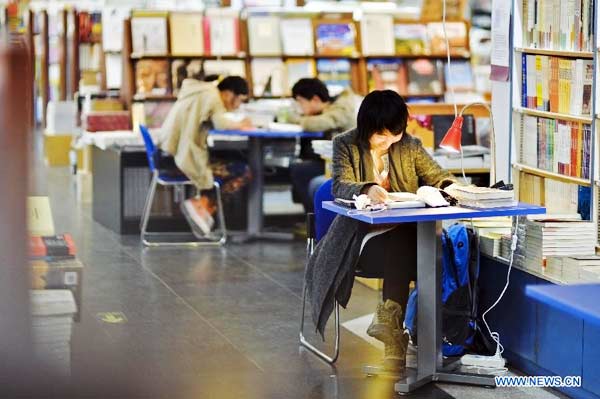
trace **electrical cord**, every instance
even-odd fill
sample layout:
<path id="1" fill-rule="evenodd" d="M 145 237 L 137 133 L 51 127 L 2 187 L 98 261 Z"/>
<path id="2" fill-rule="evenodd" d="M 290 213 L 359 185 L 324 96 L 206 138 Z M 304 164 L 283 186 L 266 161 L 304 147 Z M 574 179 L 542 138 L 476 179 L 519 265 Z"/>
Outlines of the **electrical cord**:
<path id="1" fill-rule="evenodd" d="M 497 306 L 503 297 L 509 285 L 511 272 L 514 260 L 514 254 L 517 247 L 518 237 L 519 219 L 520 218 L 516 217 L 515 227 L 512 235 L 511 244 L 511 252 L 506 280 L 506 283 L 503 289 L 498 298 L 493 305 L 492 305 L 483 313 L 482 318 L 488 332 L 497 345 L 496 353 L 495 356 L 501 356 L 504 350 L 504 348 L 500 342 L 500 336 L 498 332 L 492 332 L 486 320 L 486 315 L 493 309 Z"/>

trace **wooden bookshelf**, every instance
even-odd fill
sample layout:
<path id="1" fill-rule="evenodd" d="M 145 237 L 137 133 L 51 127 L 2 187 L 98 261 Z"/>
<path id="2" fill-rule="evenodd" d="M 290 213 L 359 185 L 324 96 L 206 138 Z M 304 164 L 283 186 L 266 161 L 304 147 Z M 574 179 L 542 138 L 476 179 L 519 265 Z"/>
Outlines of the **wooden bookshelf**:
<path id="1" fill-rule="evenodd" d="M 47 117 L 47 107 L 50 93 L 49 76 L 49 42 L 48 29 L 49 31 L 48 22 L 48 14 L 46 10 L 42 10 L 39 15 L 40 21 L 40 34 L 41 36 L 40 41 L 42 45 L 40 59 L 40 84 L 42 103 L 42 118 L 41 125 L 45 128 Z"/>
<path id="2" fill-rule="evenodd" d="M 548 171 L 534 167 L 518 163 L 513 163 L 513 166 L 516 170 L 541 177 L 561 181 L 561 182 L 575 184 L 588 187 L 592 185 L 591 181 L 587 179 L 578 178 L 560 174 Z"/>
<path id="3" fill-rule="evenodd" d="M 548 49 L 526 48 L 514 48 L 515 52 L 527 54 L 557 56 L 570 58 L 593 59 L 595 54 L 592 52 L 577 51 L 555 50 Z"/>
<path id="4" fill-rule="evenodd" d="M 515 107 L 514 111 L 518 113 L 528 115 L 547 118 L 551 119 L 555 119 L 575 122 L 588 123 L 592 123 L 593 119 L 592 117 L 582 116 L 578 116 L 567 114 L 556 113 L 544 111 L 535 110 L 527 108 Z"/>
<path id="5" fill-rule="evenodd" d="M 414 115 L 455 115 L 455 108 L 453 104 L 443 103 L 409 103 L 408 106 L 410 113 Z M 473 105 L 466 109 L 464 115 L 471 115 L 475 117 L 490 117 L 489 111 L 483 105 Z M 459 112 L 464 106 L 464 104 L 457 104 L 456 108 Z"/>
<path id="6" fill-rule="evenodd" d="M 123 70 L 122 98 L 127 104 L 136 98 L 148 98 L 136 96 L 135 73 L 136 63 L 140 60 L 166 60 L 171 64 L 174 59 L 195 60 L 239 60 L 244 61 L 246 78 L 249 84 L 251 96 L 255 98 L 252 75 L 252 61 L 263 59 L 280 59 L 284 63 L 289 60 L 313 60 L 316 66 L 318 60 L 348 60 L 350 67 L 350 84 L 353 91 L 361 95 L 366 95 L 369 90 L 369 74 L 367 65 L 370 60 L 381 59 L 413 60 L 418 59 L 441 61 L 446 59 L 446 54 L 432 54 L 427 52 L 423 54 L 362 55 L 361 24 L 353 18 L 352 13 L 344 12 L 315 12 L 308 10 L 303 10 L 298 14 L 286 12 L 283 8 L 274 8 L 269 10 L 269 14 L 284 18 L 310 18 L 315 42 L 313 43 L 314 55 L 287 55 L 283 53 L 276 55 L 262 55 L 250 54 L 249 49 L 248 18 L 252 18 L 252 11 L 239 13 L 239 50 L 237 54 L 220 56 L 191 54 L 187 55 L 179 55 L 165 54 L 161 55 L 132 53 L 131 19 L 125 22 L 124 37 L 124 46 L 122 54 Z M 316 27 L 322 23 L 346 23 L 352 26 L 355 33 L 355 51 L 350 55 L 328 54 L 319 53 L 316 44 Z M 455 51 L 450 57 L 455 60 L 469 60 L 471 55 L 469 44 L 469 22 L 464 20 L 447 21 L 465 23 L 466 35 L 464 44 L 465 48 L 461 44 L 461 51 Z M 423 93 L 403 94 L 408 98 L 431 98 L 442 99 L 445 89 L 445 79 L 441 79 L 442 92 L 433 94 Z M 405 21 L 407 23 L 425 25 L 429 23 L 442 21 L 431 18 Z M 170 47 L 169 37 L 170 33 L 169 24 L 171 19 L 167 17 L 167 47 Z M 394 24 L 404 20 L 393 18 Z M 444 71 L 439 71 L 440 76 L 444 75 Z M 315 75 L 320 75 L 318 69 Z M 168 73 L 172 73 L 170 66 Z"/>

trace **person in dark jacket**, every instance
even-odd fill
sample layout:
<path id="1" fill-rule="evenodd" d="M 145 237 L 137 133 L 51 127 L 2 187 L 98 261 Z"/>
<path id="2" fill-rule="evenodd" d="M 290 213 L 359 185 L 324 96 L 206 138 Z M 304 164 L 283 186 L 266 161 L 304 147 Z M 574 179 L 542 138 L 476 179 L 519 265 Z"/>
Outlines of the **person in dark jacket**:
<path id="1" fill-rule="evenodd" d="M 348 303 L 356 269 L 373 276 L 383 276 L 383 303 L 378 305 L 372 322 L 367 331 L 369 335 L 383 342 L 385 346 L 384 367 L 389 370 L 398 371 L 404 370 L 408 338 L 403 329 L 403 315 L 405 311 L 410 281 L 416 280 L 416 224 L 412 223 L 376 228 L 347 217 L 337 216 L 324 238 L 320 241 L 308 262 L 306 278 L 313 319 L 321 335 L 333 308 L 335 298 L 343 307 Z M 405 132 L 408 118 L 408 110 L 404 101 L 396 92 L 386 90 L 373 92 L 366 96 L 359 109 L 356 129 L 333 138 L 333 196 L 351 200 L 355 195 L 366 194 L 374 204 L 384 202 L 389 192 L 416 192 L 420 185 L 426 185 L 444 188 L 454 184 L 455 178 L 436 163 L 422 146 L 420 141 Z"/>

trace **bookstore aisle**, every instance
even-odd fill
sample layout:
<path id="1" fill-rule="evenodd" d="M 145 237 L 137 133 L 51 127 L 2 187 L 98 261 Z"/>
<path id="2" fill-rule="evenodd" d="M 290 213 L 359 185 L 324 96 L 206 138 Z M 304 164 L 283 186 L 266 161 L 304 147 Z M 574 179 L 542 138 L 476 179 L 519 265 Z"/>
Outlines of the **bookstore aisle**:
<path id="1" fill-rule="evenodd" d="M 72 179 L 67 168 L 49 168 L 39 165 L 33 184 L 33 194 L 49 195 L 56 231 L 70 232 L 75 239 L 79 259 L 85 265 L 81 314 L 81 320 L 74 323 L 71 345 L 71 380 L 90 397 L 243 398 L 393 398 L 393 380 L 364 377 L 361 371 L 362 364 L 377 363 L 383 352 L 346 328 L 342 328 L 341 355 L 334 369 L 309 354 L 298 350 L 298 333 L 305 248 L 303 241 L 283 243 L 262 242 L 240 245 L 229 244 L 222 248 L 180 249 L 141 249 L 138 235 L 120 236 L 93 221 L 90 206 L 77 203 Z M 413 394 L 413 398 L 554 398 L 557 394 L 539 389 L 499 388 L 495 390 L 439 384 Z M 377 292 L 356 283 L 349 309 L 342 312 L 342 323 L 370 314 L 378 301 Z M 409 364 L 416 362 L 414 352 L 409 357 Z"/>

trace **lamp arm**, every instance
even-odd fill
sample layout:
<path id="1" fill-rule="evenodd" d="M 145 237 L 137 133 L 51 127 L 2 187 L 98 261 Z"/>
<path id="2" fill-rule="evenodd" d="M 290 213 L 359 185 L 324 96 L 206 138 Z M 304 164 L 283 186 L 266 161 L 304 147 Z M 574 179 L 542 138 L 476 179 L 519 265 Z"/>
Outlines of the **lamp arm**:
<path id="1" fill-rule="evenodd" d="M 461 110 L 459 115 L 462 116 L 465 111 L 470 107 L 476 105 L 482 106 L 489 112 L 490 120 L 490 130 L 491 134 L 490 143 L 491 163 L 490 172 L 490 185 L 496 184 L 496 164 L 495 135 L 493 115 L 492 111 L 489 105 L 483 102 L 473 102 L 463 106 Z"/>

